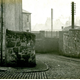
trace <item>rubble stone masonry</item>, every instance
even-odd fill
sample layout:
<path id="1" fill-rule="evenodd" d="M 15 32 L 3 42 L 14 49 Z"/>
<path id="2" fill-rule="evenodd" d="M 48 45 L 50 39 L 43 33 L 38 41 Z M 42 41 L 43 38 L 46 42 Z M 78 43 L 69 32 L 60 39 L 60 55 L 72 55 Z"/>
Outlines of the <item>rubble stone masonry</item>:
<path id="1" fill-rule="evenodd" d="M 68 33 L 64 33 L 63 36 L 63 53 L 68 56 L 75 57 L 80 57 L 80 30 L 76 29 L 77 30 L 73 29 L 75 30 L 71 29 L 71 31 L 70 29 Z"/>
<path id="2" fill-rule="evenodd" d="M 28 66 L 32 67 L 35 66 L 36 62 L 35 53 L 35 47 L 34 49 L 35 41 L 35 35 L 31 33 L 27 32 L 23 32 L 13 31 L 7 30 L 6 33 L 6 49 L 7 63 L 8 66 L 15 66 L 13 65 L 18 66 Z"/>

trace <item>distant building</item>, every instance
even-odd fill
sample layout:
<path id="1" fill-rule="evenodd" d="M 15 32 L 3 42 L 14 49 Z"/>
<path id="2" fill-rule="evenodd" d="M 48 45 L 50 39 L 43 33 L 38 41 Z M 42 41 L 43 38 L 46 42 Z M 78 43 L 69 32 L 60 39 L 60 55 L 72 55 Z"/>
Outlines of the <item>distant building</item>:
<path id="1" fill-rule="evenodd" d="M 23 10 L 22 12 L 23 16 L 23 31 L 30 31 L 31 33 L 31 13 L 27 11 Z"/>

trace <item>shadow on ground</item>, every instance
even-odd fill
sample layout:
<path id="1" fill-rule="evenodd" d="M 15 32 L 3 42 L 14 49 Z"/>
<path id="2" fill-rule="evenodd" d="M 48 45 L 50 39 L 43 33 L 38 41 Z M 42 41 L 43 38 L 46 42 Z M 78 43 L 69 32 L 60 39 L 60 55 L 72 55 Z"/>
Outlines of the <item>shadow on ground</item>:
<path id="1" fill-rule="evenodd" d="M 37 63 L 35 67 L 0 67 L 0 72 L 8 71 L 17 72 L 38 72 L 47 71 L 48 69 L 48 68 L 47 64 L 41 61 L 37 60 L 36 63 Z"/>

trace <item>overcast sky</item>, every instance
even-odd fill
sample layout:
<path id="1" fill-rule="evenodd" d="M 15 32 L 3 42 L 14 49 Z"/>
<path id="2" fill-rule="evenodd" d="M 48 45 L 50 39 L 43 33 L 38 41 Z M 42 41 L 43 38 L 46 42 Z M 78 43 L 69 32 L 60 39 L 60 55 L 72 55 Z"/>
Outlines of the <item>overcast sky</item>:
<path id="1" fill-rule="evenodd" d="M 27 0 L 23 0 L 22 3 L 23 1 L 22 6 L 23 9 L 28 11 L 32 13 L 31 18 L 32 16 L 31 20 L 32 19 L 31 23 L 32 22 L 31 24 L 34 25 L 38 23 L 39 24 L 44 24 L 45 23 L 47 18 L 50 17 L 51 17 L 51 8 L 53 8 L 53 17 L 54 21 L 57 19 L 61 19 L 62 17 L 60 16 L 69 17 L 71 16 L 71 2 L 74 1 L 76 4 L 76 16 L 79 16 L 80 14 L 80 0 Z M 66 20 L 61 21 L 63 22 Z"/>

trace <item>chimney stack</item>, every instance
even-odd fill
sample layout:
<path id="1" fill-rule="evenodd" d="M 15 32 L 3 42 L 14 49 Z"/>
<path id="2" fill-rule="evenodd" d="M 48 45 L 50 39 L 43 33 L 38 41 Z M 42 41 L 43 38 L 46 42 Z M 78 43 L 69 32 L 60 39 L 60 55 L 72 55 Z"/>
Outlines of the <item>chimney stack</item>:
<path id="1" fill-rule="evenodd" d="M 53 9 L 51 9 L 51 37 L 52 37 L 53 25 Z"/>

